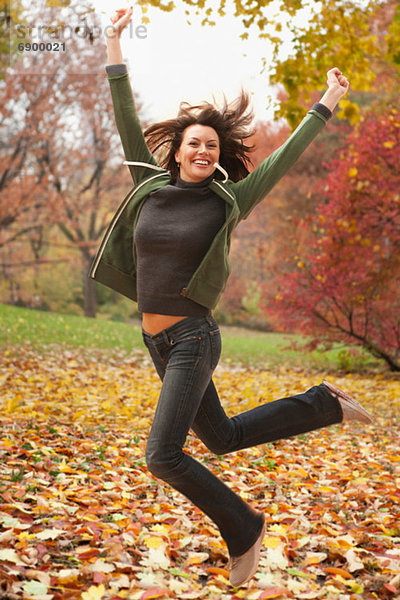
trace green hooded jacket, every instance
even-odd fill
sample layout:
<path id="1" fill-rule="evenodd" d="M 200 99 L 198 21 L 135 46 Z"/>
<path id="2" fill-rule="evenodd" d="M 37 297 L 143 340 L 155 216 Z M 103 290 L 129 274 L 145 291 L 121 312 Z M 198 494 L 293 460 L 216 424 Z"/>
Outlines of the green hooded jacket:
<path id="1" fill-rule="evenodd" d="M 136 275 L 136 257 L 133 239 L 134 231 L 141 209 L 149 194 L 172 182 L 170 173 L 159 165 L 147 147 L 138 118 L 129 79 L 125 65 L 115 65 L 107 68 L 117 126 L 127 161 L 136 163 L 129 166 L 134 184 L 115 214 L 106 232 L 89 272 L 90 277 L 137 302 Z M 232 232 L 241 220 L 246 218 L 252 210 L 268 193 L 295 162 L 326 124 L 328 117 L 317 109 L 319 105 L 314 105 L 287 141 L 262 162 L 255 170 L 240 181 L 213 179 L 209 185 L 210 189 L 224 199 L 226 206 L 226 221 L 216 235 L 207 253 L 187 284 L 179 293 L 210 309 L 215 308 L 225 287 L 230 271 L 228 257 Z"/>

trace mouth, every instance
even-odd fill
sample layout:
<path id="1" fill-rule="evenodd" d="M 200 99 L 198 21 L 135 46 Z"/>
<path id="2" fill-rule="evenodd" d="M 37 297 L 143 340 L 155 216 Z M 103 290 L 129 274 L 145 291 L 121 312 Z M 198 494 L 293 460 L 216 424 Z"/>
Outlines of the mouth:
<path id="1" fill-rule="evenodd" d="M 210 161 L 201 159 L 197 159 L 193 161 L 194 164 L 201 167 L 205 167 L 210 165 L 211 163 Z"/>

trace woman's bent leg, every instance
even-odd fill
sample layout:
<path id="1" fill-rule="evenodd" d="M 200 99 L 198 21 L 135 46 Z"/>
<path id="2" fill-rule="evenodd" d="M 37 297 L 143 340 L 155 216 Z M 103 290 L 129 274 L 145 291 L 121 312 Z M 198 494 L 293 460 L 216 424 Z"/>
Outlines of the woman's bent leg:
<path id="1" fill-rule="evenodd" d="M 211 380 L 204 394 L 193 424 L 192 428 L 205 445 L 213 452 L 222 454 L 297 435 L 330 425 L 341 422 L 343 417 L 342 410 L 338 401 L 323 384 L 311 388 L 304 393 L 267 403 L 235 416 L 228 418 L 221 405 L 214 383 Z"/>

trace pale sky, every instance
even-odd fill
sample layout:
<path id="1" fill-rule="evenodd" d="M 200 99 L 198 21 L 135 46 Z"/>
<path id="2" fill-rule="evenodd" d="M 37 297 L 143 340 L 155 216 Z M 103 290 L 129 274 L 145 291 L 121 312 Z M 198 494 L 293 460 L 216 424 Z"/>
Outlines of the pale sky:
<path id="1" fill-rule="evenodd" d="M 256 28 L 249 32 L 249 40 L 242 41 L 239 36 L 244 31 L 240 18 L 232 17 L 232 0 L 227 0 L 227 16 L 218 18 L 216 26 L 201 26 L 202 17 L 191 17 L 191 25 L 187 24 L 187 18 L 183 11 L 188 6 L 179 0 L 174 0 L 177 7 L 172 13 L 165 13 L 157 9 L 149 8 L 147 15 L 151 21 L 146 25 L 147 37 L 142 39 L 125 31 L 122 37 L 123 56 L 127 60 L 132 83 L 144 104 L 145 115 L 151 122 L 175 116 L 182 100 L 193 104 L 206 100 L 212 101 L 214 93 L 217 102 L 223 92 L 229 101 L 237 97 L 242 87 L 251 94 L 256 119 L 267 120 L 272 119 L 273 109 L 268 107 L 268 100 L 274 97 L 276 93 L 268 84 L 268 73 L 261 74 L 261 56 L 267 57 L 270 50 L 268 42 L 259 39 Z M 110 0 L 91 0 L 102 22 L 103 29 L 109 23 L 110 16 L 117 7 L 128 7 L 131 3 L 126 0 L 117 1 L 110 9 Z M 134 5 L 133 29 L 141 23 L 141 8 Z M 282 44 L 282 52 L 287 53 L 289 48 L 287 44 Z M 267 9 L 273 14 L 281 2 L 276 2 L 275 9 Z"/>

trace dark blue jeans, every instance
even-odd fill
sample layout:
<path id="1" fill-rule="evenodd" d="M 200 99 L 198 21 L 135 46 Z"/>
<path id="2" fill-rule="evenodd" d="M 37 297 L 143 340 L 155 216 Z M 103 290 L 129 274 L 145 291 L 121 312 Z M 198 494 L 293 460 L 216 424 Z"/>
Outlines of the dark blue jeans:
<path id="1" fill-rule="evenodd" d="M 302 394 L 270 402 L 228 419 L 222 407 L 211 377 L 220 357 L 221 343 L 219 328 L 213 317 L 188 317 L 154 335 L 150 335 L 143 331 L 143 339 L 163 384 L 147 444 L 146 457 L 148 468 L 157 477 L 165 481 L 188 498 L 214 521 L 226 543 L 231 556 L 241 555 L 250 548 L 259 536 L 263 517 L 199 462 L 182 450 L 190 427 L 210 450 L 220 455 L 299 434 L 342 421 L 342 411 L 339 403 L 323 385 L 313 387 Z"/>

